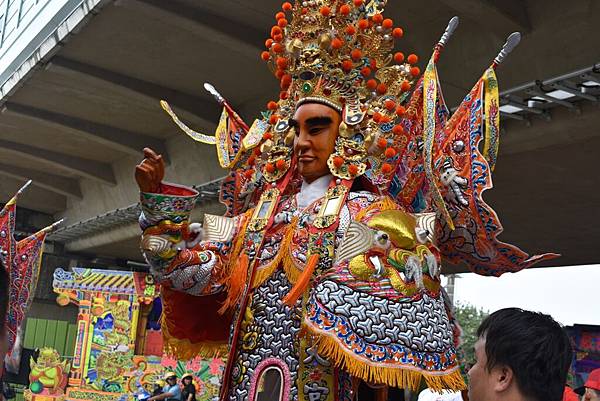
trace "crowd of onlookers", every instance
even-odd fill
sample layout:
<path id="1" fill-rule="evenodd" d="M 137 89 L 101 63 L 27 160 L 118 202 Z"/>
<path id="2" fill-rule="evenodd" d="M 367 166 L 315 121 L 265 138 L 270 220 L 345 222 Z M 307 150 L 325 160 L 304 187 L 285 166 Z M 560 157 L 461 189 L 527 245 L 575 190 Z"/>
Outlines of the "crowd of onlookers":
<path id="1" fill-rule="evenodd" d="M 196 389 L 193 383 L 193 376 L 190 374 L 185 374 L 181 379 L 181 385 L 177 383 L 177 375 L 173 372 L 167 372 L 164 376 L 162 380 L 158 380 L 154 385 L 154 390 L 152 396 L 146 400 L 149 401 L 156 401 L 160 400 L 173 401 L 196 401 Z"/>
<path id="2" fill-rule="evenodd" d="M 584 387 L 573 390 L 565 386 L 567 375 L 572 359 L 572 350 L 569 338 L 561 326 L 549 316 L 516 308 L 506 308 L 493 313 L 484 320 L 477 331 L 478 340 L 475 345 L 476 361 L 469 371 L 469 392 L 463 396 L 471 401 L 600 401 L 600 368 L 591 372 Z M 161 381 L 157 381 L 154 392 L 148 401 L 196 401 L 192 374 L 183 375 L 180 385 L 174 372 L 168 372 Z M 5 323 L 8 300 L 8 276 L 0 262 L 0 361 L 4 360 L 6 349 Z M 3 372 L 3 363 L 0 363 L 0 378 Z"/>

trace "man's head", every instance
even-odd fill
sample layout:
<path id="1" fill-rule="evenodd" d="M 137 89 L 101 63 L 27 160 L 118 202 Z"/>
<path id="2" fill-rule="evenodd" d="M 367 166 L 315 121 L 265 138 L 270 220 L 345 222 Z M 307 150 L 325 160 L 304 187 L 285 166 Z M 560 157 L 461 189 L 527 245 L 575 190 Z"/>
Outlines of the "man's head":
<path id="1" fill-rule="evenodd" d="M 175 373 L 171 372 L 167 372 L 164 377 L 164 379 L 167 384 L 167 385 L 172 386 L 176 384 L 177 382 L 177 377 Z"/>
<path id="2" fill-rule="evenodd" d="M 495 312 L 483 321 L 477 332 L 479 338 L 475 346 L 476 361 L 469 373 L 469 400 L 476 401 L 515 400 L 548 401 L 558 401 L 562 399 L 567 373 L 572 357 L 572 350 L 568 336 L 557 322 L 547 315 L 514 308 L 507 308 Z"/>
<path id="3" fill-rule="evenodd" d="M 296 135 L 294 142 L 294 151 L 297 157 L 299 174 L 309 183 L 325 175 L 329 174 L 329 169 L 327 164 L 327 160 L 335 148 L 335 142 L 339 132 L 339 127 L 341 120 L 341 115 L 334 109 L 328 106 L 317 103 L 307 103 L 301 105 L 296 111 L 293 118 L 290 121 L 290 125 L 295 129 Z"/>
<path id="4" fill-rule="evenodd" d="M 583 401 L 600 401 L 600 368 L 591 371 L 586 381 L 581 393 L 578 388 L 576 391 L 581 394 L 583 392 Z"/>
<path id="5" fill-rule="evenodd" d="M 0 259 L 0 378 L 3 375 L 4 359 L 7 348 L 6 329 L 6 318 L 8 303 L 8 284 L 9 280 L 8 275 Z"/>

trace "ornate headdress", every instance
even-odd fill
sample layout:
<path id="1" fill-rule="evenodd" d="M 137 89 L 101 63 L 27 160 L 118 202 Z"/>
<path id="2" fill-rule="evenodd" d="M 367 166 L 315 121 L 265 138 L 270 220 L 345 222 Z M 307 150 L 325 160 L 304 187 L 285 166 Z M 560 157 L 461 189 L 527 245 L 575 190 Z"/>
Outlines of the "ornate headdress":
<path id="1" fill-rule="evenodd" d="M 405 59 L 404 54 L 400 52 L 393 54 L 395 40 L 403 36 L 403 30 L 381 14 L 386 1 L 373 1 L 367 4 L 360 0 L 350 2 L 337 0 L 321 1 L 309 0 L 283 4 L 282 9 L 276 16 L 277 24 L 271 28 L 271 36 L 265 43 L 268 49 L 261 55 L 279 80 L 282 91 L 278 103 L 272 102 L 268 106 L 272 113 L 269 120 L 274 124 L 272 136 L 273 147 L 290 146 L 293 136 L 287 122 L 300 105 L 310 102 L 322 103 L 335 109 L 343 115 L 335 151 L 327 161 L 333 175 L 345 179 L 352 179 L 365 173 L 368 168 L 375 167 L 366 162 L 369 155 L 392 161 L 396 153 L 393 147 L 393 135 L 403 129 L 396 122 L 404 112 L 401 102 L 405 99 L 414 81 L 420 72 L 418 67 L 410 66 L 419 60 L 413 53 Z M 377 163 L 378 167 L 383 168 L 388 174 L 392 174 L 392 164 Z"/>

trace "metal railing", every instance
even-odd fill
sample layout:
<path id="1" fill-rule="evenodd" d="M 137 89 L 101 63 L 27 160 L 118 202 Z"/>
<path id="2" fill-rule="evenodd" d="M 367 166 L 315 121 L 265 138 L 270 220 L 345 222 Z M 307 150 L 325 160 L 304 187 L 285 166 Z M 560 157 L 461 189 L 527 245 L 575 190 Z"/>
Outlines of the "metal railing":
<path id="1" fill-rule="evenodd" d="M 504 91 L 500 93 L 500 110 L 502 118 L 528 122 L 533 117 L 551 120 L 550 109 L 560 107 L 576 111 L 580 110 L 579 102 L 589 102 L 600 104 L 600 62 L 595 65 L 556 77 L 545 80 L 538 80 Z"/>

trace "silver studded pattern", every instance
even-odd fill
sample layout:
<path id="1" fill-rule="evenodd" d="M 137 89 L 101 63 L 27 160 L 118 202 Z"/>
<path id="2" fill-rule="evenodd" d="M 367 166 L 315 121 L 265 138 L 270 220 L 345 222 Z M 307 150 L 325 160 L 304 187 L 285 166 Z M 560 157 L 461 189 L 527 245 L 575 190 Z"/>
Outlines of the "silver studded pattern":
<path id="1" fill-rule="evenodd" d="M 317 285 L 314 293 L 319 303 L 325 307 L 328 311 L 344 318 L 348 321 L 355 333 L 368 342 L 377 345 L 387 345 L 398 344 L 419 352 L 443 352 L 453 346 L 452 328 L 445 310 L 445 306 L 442 298 L 433 298 L 426 294 L 422 295 L 421 299 L 408 302 L 399 302 L 362 293 L 331 280 L 325 280 Z"/>
<path id="2" fill-rule="evenodd" d="M 237 384 L 231 383 L 229 401 L 246 401 L 250 393 L 250 381 L 258 364 L 266 358 L 277 358 L 288 366 L 291 376 L 290 400 L 298 400 L 297 389 L 295 385 L 299 366 L 299 351 L 296 341 L 300 328 L 300 318 L 296 310 L 283 305 L 281 300 L 292 287 L 282 271 L 278 270 L 264 283 L 254 290 L 251 302 L 252 310 L 254 314 L 254 320 L 251 327 L 259 333 L 257 346 L 253 349 L 248 351 L 242 349 L 241 344 L 243 333 L 240 334 L 235 358 L 245 366 L 246 370 Z"/>

